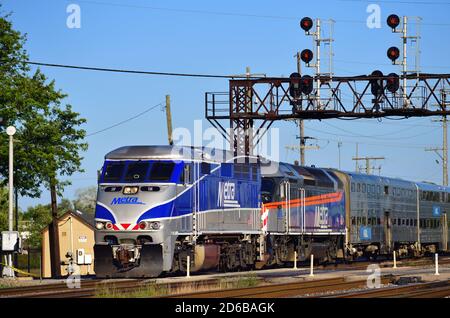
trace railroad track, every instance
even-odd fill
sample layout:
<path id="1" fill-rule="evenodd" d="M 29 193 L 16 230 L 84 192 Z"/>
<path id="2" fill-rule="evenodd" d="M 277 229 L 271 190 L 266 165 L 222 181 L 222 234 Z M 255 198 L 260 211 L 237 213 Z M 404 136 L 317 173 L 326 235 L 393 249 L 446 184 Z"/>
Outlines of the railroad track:
<path id="1" fill-rule="evenodd" d="M 65 283 L 38 285 L 22 287 L 0 289 L 0 298 L 89 298 L 103 295 L 101 291 L 109 291 L 120 293 L 131 293 L 137 290 L 142 289 L 152 288 L 156 290 L 163 290 L 169 292 L 172 290 L 181 290 L 188 287 L 193 289 L 208 288 L 219 285 L 219 279 L 213 279 L 184 282 L 156 283 L 152 282 L 147 279 L 129 279 L 123 280 L 110 281 L 104 280 L 98 281 L 82 281 L 79 288 L 68 288 Z"/>
<path id="2" fill-rule="evenodd" d="M 354 288 L 360 288 L 366 286 L 367 282 L 366 280 L 347 281 L 342 277 L 336 278 L 313 280 L 308 280 L 300 282 L 278 284 L 274 284 L 245 288 L 240 288 L 232 289 L 190 293 L 167 296 L 163 298 L 274 298 L 300 296 L 315 293 L 330 291 L 346 290 Z M 382 277 L 382 283 L 388 283 L 391 279 L 387 277 Z"/>
<path id="3" fill-rule="evenodd" d="M 22 287 L 0 289 L 0 298 L 44 298 L 75 298 L 94 297 L 98 296 L 99 289 L 110 289 L 124 293 L 130 293 L 141 288 L 152 286 L 170 291 L 187 289 L 189 287 L 196 290 L 207 289 L 215 289 L 214 293 L 206 292 L 201 292 L 197 295 L 191 294 L 178 294 L 174 297 L 204 297 L 213 297 L 213 294 L 217 294 L 217 288 L 220 284 L 220 278 L 214 278 L 205 280 L 182 282 L 160 283 L 152 283 L 148 279 L 104 280 L 81 280 L 81 288 L 70 289 L 64 282 L 53 284 L 45 284 Z M 263 286 L 258 286 L 256 290 L 251 291 L 248 295 L 241 294 L 236 291 L 230 290 L 219 291 L 221 297 L 286 297 L 300 295 L 304 295 L 309 293 L 342 290 L 354 288 L 359 284 L 359 286 L 365 285 L 366 281 L 354 282 L 343 282 L 341 278 L 336 278 L 329 281 L 325 280 L 304 281 L 295 283 L 285 284 L 275 284 Z M 343 270 L 347 269 L 352 270 L 365 269 L 374 262 L 360 261 L 343 264 L 331 264 L 315 266 L 315 269 L 336 269 Z M 407 259 L 399 260 L 398 264 L 403 266 L 407 265 L 414 266 L 429 265 L 433 264 L 433 260 L 429 258 Z M 393 265 L 385 261 L 377 264 L 381 267 L 388 267 Z M 441 259 L 439 264 L 450 264 L 450 258 Z"/>
<path id="4" fill-rule="evenodd" d="M 326 296 L 326 298 L 441 298 L 450 296 L 450 280 L 436 282 L 420 283 L 403 286 L 388 287 L 377 289 L 373 289 L 355 292 Z"/>

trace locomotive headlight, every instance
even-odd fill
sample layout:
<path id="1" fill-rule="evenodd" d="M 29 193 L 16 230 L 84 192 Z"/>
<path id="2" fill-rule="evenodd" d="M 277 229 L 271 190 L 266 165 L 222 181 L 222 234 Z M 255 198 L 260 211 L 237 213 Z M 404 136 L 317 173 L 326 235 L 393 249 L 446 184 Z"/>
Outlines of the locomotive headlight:
<path id="1" fill-rule="evenodd" d="M 98 230 L 102 230 L 105 226 L 105 223 L 103 222 L 96 222 L 96 227 Z"/>
<path id="2" fill-rule="evenodd" d="M 123 194 L 128 195 L 132 195 L 137 193 L 139 189 L 139 187 L 135 186 L 125 186 L 123 190 Z"/>

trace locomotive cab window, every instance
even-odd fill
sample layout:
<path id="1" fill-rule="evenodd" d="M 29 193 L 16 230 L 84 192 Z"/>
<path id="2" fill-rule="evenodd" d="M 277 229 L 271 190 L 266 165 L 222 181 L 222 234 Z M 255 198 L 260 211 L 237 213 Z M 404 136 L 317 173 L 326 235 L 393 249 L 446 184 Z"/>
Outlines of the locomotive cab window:
<path id="1" fill-rule="evenodd" d="M 104 183 L 105 182 L 115 182 L 120 181 L 120 180 L 122 176 L 125 165 L 125 163 L 121 162 L 112 162 L 107 164 L 103 178 Z"/>
<path id="2" fill-rule="evenodd" d="M 151 182 L 152 181 L 169 181 L 171 176 L 174 169 L 175 164 L 172 162 L 154 162 L 151 168 L 150 177 Z"/>
<path id="3" fill-rule="evenodd" d="M 149 167 L 149 163 L 147 162 L 136 162 L 134 163 L 129 163 L 126 172 L 125 177 L 125 181 L 139 182 L 143 182 L 146 176 Z"/>

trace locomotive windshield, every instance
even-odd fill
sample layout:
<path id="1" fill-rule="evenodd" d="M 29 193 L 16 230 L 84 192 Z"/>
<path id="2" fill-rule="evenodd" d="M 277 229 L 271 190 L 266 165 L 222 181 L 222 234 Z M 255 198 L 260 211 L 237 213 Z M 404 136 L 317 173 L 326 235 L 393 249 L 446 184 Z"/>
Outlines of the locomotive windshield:
<path id="1" fill-rule="evenodd" d="M 136 162 L 134 163 L 129 163 L 127 169 L 127 171 L 125 175 L 125 181 L 131 181 L 140 182 L 144 181 L 149 167 L 149 162 Z"/>
<path id="2" fill-rule="evenodd" d="M 133 162 L 107 162 L 104 171 L 103 182 L 144 182 L 149 181 L 166 182 L 170 181 L 176 164 L 173 162 L 131 161 Z M 148 172 L 150 168 L 150 174 Z"/>
<path id="3" fill-rule="evenodd" d="M 157 162 L 152 165 L 150 176 L 151 181 L 169 181 L 170 178 L 172 174 L 174 167 L 174 163 L 172 162 Z"/>
<path id="4" fill-rule="evenodd" d="M 123 170 L 125 166 L 125 163 L 119 162 L 112 162 L 114 163 L 110 163 L 106 166 L 104 175 L 103 180 L 105 182 L 113 182 L 120 181 L 120 180 L 122 176 Z"/>

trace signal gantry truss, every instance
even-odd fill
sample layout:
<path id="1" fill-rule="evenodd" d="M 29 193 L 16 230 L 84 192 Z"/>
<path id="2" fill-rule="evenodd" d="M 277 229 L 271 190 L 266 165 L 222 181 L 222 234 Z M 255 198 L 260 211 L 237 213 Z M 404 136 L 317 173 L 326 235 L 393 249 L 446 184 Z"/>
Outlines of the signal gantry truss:
<path id="1" fill-rule="evenodd" d="M 222 136 L 229 142 L 236 155 L 251 154 L 261 138 L 261 133 L 267 130 L 276 120 L 350 118 L 378 118 L 392 116 L 398 117 L 443 116 L 450 115 L 450 111 L 447 107 L 450 103 L 450 74 L 428 74 L 422 73 L 395 77 L 366 75 L 347 77 L 315 77 L 314 81 L 320 78 L 320 98 L 316 97 L 317 87 L 309 95 L 301 94 L 292 94 L 290 87 L 294 85 L 292 78 L 266 78 L 229 80 L 229 92 L 205 92 L 205 115 L 208 121 L 221 132 Z M 406 89 L 397 83 L 394 93 L 389 88 L 393 81 L 402 81 L 404 78 L 407 82 Z M 229 121 L 230 130 L 225 128 L 224 121 Z"/>

